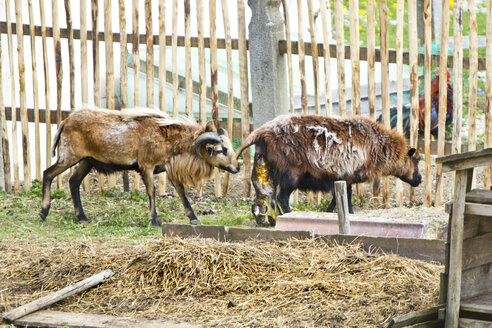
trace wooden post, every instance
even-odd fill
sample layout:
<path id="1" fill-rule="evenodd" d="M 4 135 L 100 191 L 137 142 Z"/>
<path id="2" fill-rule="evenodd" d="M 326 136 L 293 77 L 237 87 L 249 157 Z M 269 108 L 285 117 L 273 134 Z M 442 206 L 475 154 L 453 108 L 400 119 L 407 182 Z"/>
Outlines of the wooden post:
<path id="1" fill-rule="evenodd" d="M 282 0 L 282 4 L 284 16 L 285 32 L 286 40 L 287 44 L 286 45 L 287 65 L 288 69 L 289 89 L 289 112 L 294 114 L 294 88 L 293 84 L 292 61 L 292 50 L 290 30 L 290 23 L 289 19 L 288 6 L 286 0 Z"/>
<path id="2" fill-rule="evenodd" d="M 106 108 L 113 110 L 115 107 L 115 98 L 114 75 L 114 66 L 113 43 L 112 20 L 112 0 L 105 0 L 104 5 L 104 22 L 105 44 L 106 66 Z M 108 185 L 110 188 L 115 187 L 116 183 L 116 174 L 113 173 L 108 175 Z"/>
<path id="3" fill-rule="evenodd" d="M 217 58 L 217 47 L 216 24 L 216 0 L 209 0 L 209 11 L 210 33 L 210 58 L 211 80 L 211 90 L 212 112 L 212 118 L 214 125 L 218 130 L 219 126 L 219 119 L 218 96 L 218 81 Z M 219 172 L 218 168 L 214 168 L 215 186 L 215 193 L 216 197 L 220 197 L 222 193 L 220 172 Z"/>
<path id="4" fill-rule="evenodd" d="M 221 0 L 221 4 L 223 16 L 224 32 L 226 40 L 226 51 L 228 88 L 228 111 L 227 130 L 229 135 L 232 141 L 233 135 L 233 115 L 234 107 L 233 80 L 232 51 L 232 42 L 230 30 L 229 13 L 227 4 L 227 0 Z M 229 187 L 230 173 L 226 172 L 224 175 L 224 179 L 222 193 L 222 197 L 226 197 Z"/>
<path id="5" fill-rule="evenodd" d="M 352 107 L 352 114 L 360 115 L 361 111 L 360 106 L 360 77 L 359 48 L 360 48 L 359 41 L 359 0 L 350 0 L 349 2 L 350 18 L 350 48 L 352 68 L 352 97 L 351 101 Z M 357 189 L 359 189 L 359 185 L 357 185 Z"/>
<path id="6" fill-rule="evenodd" d="M 133 35 L 132 42 L 132 55 L 134 74 L 134 107 L 138 108 L 140 106 L 140 102 L 139 98 L 140 94 L 139 89 L 140 58 L 139 51 L 139 13 L 138 0 L 132 0 L 132 13 L 133 11 L 132 20 L 132 31 Z M 139 190 L 140 188 L 141 177 L 138 172 L 134 172 L 134 190 Z"/>
<path id="7" fill-rule="evenodd" d="M 190 13 L 191 9 L 190 4 L 190 0 L 184 0 L 184 9 L 185 13 L 184 17 L 185 21 L 185 93 L 186 97 L 185 108 L 186 116 L 193 117 L 193 109 L 192 94 L 193 84 L 191 64 L 191 24 Z"/>
<path id="8" fill-rule="evenodd" d="M 410 79 L 411 88 L 410 91 L 411 111 L 410 116 L 410 145 L 416 149 L 418 145 L 419 106 L 418 83 L 418 58 L 417 17 L 416 0 L 408 0 L 408 27 L 409 49 Z M 415 188 L 411 186 L 410 193 L 410 201 L 413 205 L 415 202 Z"/>
<path id="9" fill-rule="evenodd" d="M 467 177 L 467 169 L 456 171 L 452 215 L 450 229 L 451 236 L 450 241 L 450 246 L 449 265 L 447 297 L 445 327 L 450 328 L 458 327 L 459 312 L 461 293 L 462 259 L 463 233 L 465 200 Z"/>
<path id="10" fill-rule="evenodd" d="M 26 99 L 25 70 L 24 45 L 22 17 L 22 7 L 21 0 L 15 0 L 16 23 L 17 37 L 18 65 L 19 72 L 20 102 L 21 129 L 22 133 L 23 166 L 24 180 L 23 189 L 26 191 L 30 189 L 32 184 L 31 179 L 31 168 L 30 151 L 29 138 L 28 121 Z"/>
<path id="11" fill-rule="evenodd" d="M 305 75 L 305 61 L 303 27 L 303 19 L 302 8 L 303 0 L 297 0 L 298 22 L 297 21 L 298 29 L 298 48 L 299 66 L 301 89 L 301 95 L 302 113 L 305 114 L 308 112 L 307 101 L 307 95 Z"/>
<path id="12" fill-rule="evenodd" d="M 36 179 L 41 180 L 41 165 L 40 142 L 40 137 L 39 114 L 39 100 L 37 72 L 37 57 L 35 43 L 35 27 L 33 13 L 32 0 L 28 0 L 29 21 L 30 25 L 31 52 L 31 56 L 33 80 L 33 95 L 34 107 L 35 129 L 35 167 Z"/>
<path id="13" fill-rule="evenodd" d="M 350 234 L 350 224 L 348 214 L 349 213 L 348 208 L 348 203 L 346 183 L 345 181 L 335 181 L 335 195 L 336 199 L 339 228 L 339 234 Z"/>
<path id="14" fill-rule="evenodd" d="M 403 36 L 404 14 L 404 10 L 405 0 L 397 0 L 396 39 L 396 50 L 397 72 L 397 131 L 403 134 L 403 114 L 402 110 L 403 104 Z M 403 187 L 401 179 L 396 179 L 395 184 L 395 191 L 396 205 L 399 207 L 403 206 Z"/>
<path id="15" fill-rule="evenodd" d="M 66 20 L 68 36 L 69 63 L 70 91 L 70 112 L 73 112 L 75 109 L 75 82 L 74 47 L 74 42 L 73 44 L 74 39 L 72 22 L 72 18 L 70 0 L 64 0 L 65 9 L 66 15 Z"/>
<path id="16" fill-rule="evenodd" d="M 492 65 L 487 65 L 486 74 L 486 104 L 484 112 L 485 112 L 485 129 L 484 148 L 492 147 Z M 489 23 L 492 22 L 492 1 L 487 1 L 487 22 L 488 22 L 486 30 L 486 58 L 492 58 L 492 24 Z M 484 189 L 490 189 L 492 182 L 491 180 L 492 176 L 492 168 L 490 165 L 485 167 L 483 172 L 484 180 Z"/>
<path id="17" fill-rule="evenodd" d="M 10 0 L 6 0 L 5 4 L 7 27 L 8 52 L 9 56 L 9 62 L 11 81 L 11 90 L 12 126 L 11 130 L 12 138 L 13 175 L 14 177 L 14 193 L 19 192 L 20 186 L 18 155 L 17 130 L 17 114 L 16 107 L 15 84 L 15 74 L 13 60 L 12 27 L 11 22 L 11 13 Z"/>
<path id="18" fill-rule="evenodd" d="M 463 9 L 462 0 L 455 0 L 453 10 L 454 29 L 453 66 L 453 121 L 452 148 L 452 153 L 461 153 L 461 136 L 462 120 L 463 98 L 463 46 L 462 42 L 463 34 L 463 23 L 462 19 L 463 13 Z M 443 104 L 440 104 L 440 113 L 443 109 L 443 119 L 445 120 L 447 100 L 447 97 L 443 99 Z M 444 89 L 444 83 L 440 83 L 440 87 L 443 86 L 442 93 L 446 94 L 447 87 Z M 447 79 L 447 75 L 444 75 L 444 70 L 439 79 Z M 436 206 L 443 204 L 440 199 L 438 203 L 436 200 Z"/>
<path id="19" fill-rule="evenodd" d="M 250 133 L 249 97 L 248 94 L 248 65 L 247 58 L 246 35 L 245 8 L 244 0 L 238 0 L 238 46 L 240 71 L 241 107 L 242 119 L 241 123 L 242 139 L 245 140 Z M 250 151 L 243 152 L 244 171 L 243 186 L 243 195 L 249 198 L 251 189 L 250 186 L 250 178 L 251 166 Z"/>
<path id="20" fill-rule="evenodd" d="M 206 122 L 206 112 L 207 108 L 206 101 L 207 81 L 206 83 L 205 58 L 204 33 L 204 28 L 203 15 L 204 9 L 203 0 L 197 0 L 197 4 L 198 44 L 198 56 L 199 78 L 199 122 Z"/>
<path id="21" fill-rule="evenodd" d="M 2 78 L 3 80 L 2 69 L 2 65 L 0 65 L 0 118 L 1 130 L 2 148 L 4 175 L 4 190 L 9 193 L 12 191 L 12 187 L 10 167 L 10 158 L 9 143 L 7 127 L 6 114 L 3 95 L 3 85 Z M 2 58 L 2 52 L 1 41 L 0 44 L 0 58 Z"/>
<path id="22" fill-rule="evenodd" d="M 166 78 L 166 45 L 165 12 L 165 0 L 159 0 L 159 107 L 161 111 L 166 112 L 166 87 L 167 83 Z M 159 175 L 158 186 L 158 195 L 166 195 L 166 173 L 164 172 Z"/>
<path id="23" fill-rule="evenodd" d="M 319 115 L 321 112 L 320 108 L 319 93 L 319 71 L 318 54 L 318 50 L 316 38 L 316 28 L 314 20 L 314 13 L 313 9 L 312 0 L 307 0 L 308 12 L 310 32 L 311 42 L 311 53 L 313 69 L 313 75 L 315 106 L 315 114 Z"/>
<path id="24" fill-rule="evenodd" d="M 338 90 L 338 112 L 339 116 L 346 116 L 346 97 L 345 74 L 345 66 L 344 62 L 345 58 L 344 49 L 344 23 L 343 0 L 334 0 L 335 29 L 336 35 L 337 57 Z"/>
<path id="25" fill-rule="evenodd" d="M 425 81 L 424 85 L 425 93 L 425 129 L 424 133 L 425 149 L 425 206 L 429 208 L 432 204 L 432 177 L 430 151 L 430 122 L 431 100 L 430 89 L 431 91 L 431 9 L 430 0 L 425 0 L 424 5 L 425 38 L 425 61 L 424 65 L 425 73 Z"/>
<path id="26" fill-rule="evenodd" d="M 43 47 L 44 79 L 45 91 L 44 89 L 45 99 L 45 109 L 46 107 L 45 115 L 46 137 L 46 146 L 45 150 L 46 154 L 46 167 L 51 167 L 51 119 L 50 94 L 49 71 L 49 63 L 47 51 L 47 46 L 46 41 L 47 37 L 46 30 L 45 17 L 44 4 L 44 0 L 39 0 L 40 11 L 41 25 L 42 43 Z"/>
<path id="27" fill-rule="evenodd" d="M 81 60 L 81 96 L 83 105 L 88 105 L 88 78 L 87 55 L 87 1 L 83 0 L 80 3 L 80 38 Z M 88 192 L 90 188 L 90 179 L 89 175 L 84 178 L 82 185 L 84 191 Z"/>
<path id="28" fill-rule="evenodd" d="M 151 109 L 154 105 L 154 98 L 153 100 L 154 92 L 153 82 L 154 76 L 153 40 L 152 23 L 152 19 L 151 0 L 145 0 L 145 6 L 146 46 L 146 106 Z"/>
<path id="29" fill-rule="evenodd" d="M 56 292 L 50 294 L 37 300 L 24 305 L 4 314 L 3 318 L 11 322 L 16 320 L 31 313 L 53 304 L 59 301 L 81 292 L 86 290 L 100 283 L 104 280 L 114 275 L 113 271 L 107 270 L 95 275 L 94 275 L 75 284 L 73 284 Z"/>
<path id="30" fill-rule="evenodd" d="M 288 6 L 286 0 L 282 0 L 282 4 L 284 16 L 285 32 L 286 40 L 287 44 L 286 48 L 287 62 L 288 71 L 289 89 L 289 112 L 294 114 L 294 86 L 293 82 L 292 59 L 292 50 L 290 30 L 290 26 L 289 11 Z M 299 190 L 296 189 L 293 193 L 293 203 L 296 204 L 298 203 L 299 195 Z"/>
<path id="31" fill-rule="evenodd" d="M 120 41 L 120 85 L 121 105 L 121 109 L 128 108 L 128 65 L 127 42 L 126 19 L 126 14 L 125 3 L 123 0 L 119 0 L 119 19 Z M 128 193 L 129 190 L 129 175 L 128 171 L 124 171 L 122 175 L 123 185 L 123 190 Z"/>
<path id="32" fill-rule="evenodd" d="M 368 76 L 368 93 L 369 113 L 371 120 L 376 120 L 376 104 L 375 69 L 375 0 L 367 0 L 367 27 L 366 31 L 367 35 L 367 54 Z"/>
<path id="33" fill-rule="evenodd" d="M 476 116 L 477 100 L 478 76 L 478 33 L 475 1 L 471 0 L 468 0 L 469 26 L 469 46 L 470 44 L 469 53 L 470 63 L 469 76 L 468 111 L 468 151 L 472 151 L 476 150 Z M 472 188 L 474 188 L 476 178 L 472 178 Z"/>
<path id="34" fill-rule="evenodd" d="M 330 41 L 328 33 L 328 28 L 327 7 L 330 3 L 323 0 L 319 1 L 320 8 L 320 12 L 322 21 L 323 37 L 324 52 L 323 53 L 324 61 L 324 65 L 325 99 L 325 107 L 327 117 L 332 115 L 331 87 L 330 86 L 330 70 L 331 72 L 330 62 L 331 58 L 330 53 Z M 289 67 L 289 75 L 291 73 Z"/>
<path id="35" fill-rule="evenodd" d="M 444 156 L 445 140 L 445 125 L 447 109 L 447 68 L 449 28 L 449 1 L 442 1 L 441 40 L 439 76 L 439 107 L 438 144 L 438 157 Z M 435 206 L 441 206 L 442 204 L 443 183 L 442 164 L 436 164 L 436 178 L 435 201 Z M 455 37 L 454 49 L 460 41 Z M 455 104 L 459 100 L 455 97 L 453 97 L 453 103 Z M 453 115 L 455 123 L 457 119 Z"/>
<path id="36" fill-rule="evenodd" d="M 173 25 L 172 32 L 172 69 L 173 91 L 173 116 L 179 116 L 179 110 L 178 106 L 179 102 L 178 83 L 177 58 L 177 44 L 178 12 L 178 4 L 177 0 L 173 0 L 173 4 L 172 27 Z"/>
<path id="37" fill-rule="evenodd" d="M 52 2 L 53 38 L 54 46 L 55 64 L 57 92 L 57 115 L 56 120 L 58 129 L 60 128 L 60 124 L 62 120 L 61 116 L 62 108 L 62 99 L 63 77 L 63 71 L 61 49 L 60 37 L 59 16 L 58 0 L 53 0 Z M 60 190 L 62 187 L 62 176 L 61 174 L 57 176 L 57 185 Z"/>
<path id="38" fill-rule="evenodd" d="M 381 63 L 381 84 L 382 122 L 385 127 L 390 128 L 389 87 L 389 68 L 388 35 L 388 15 L 387 0 L 383 0 L 379 2 L 380 32 L 380 41 Z M 383 177 L 383 207 L 388 209 L 390 197 L 389 183 L 389 177 Z"/>

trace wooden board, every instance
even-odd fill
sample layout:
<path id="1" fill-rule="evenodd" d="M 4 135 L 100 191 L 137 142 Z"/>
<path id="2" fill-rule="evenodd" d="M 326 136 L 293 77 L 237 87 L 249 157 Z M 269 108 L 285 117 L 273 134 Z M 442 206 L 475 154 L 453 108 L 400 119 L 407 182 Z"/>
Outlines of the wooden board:
<path id="1" fill-rule="evenodd" d="M 483 294 L 486 290 L 492 291 L 492 277 L 490 273 L 492 269 L 492 264 L 489 263 L 485 265 L 479 266 L 462 272 L 461 289 L 461 299 L 467 299 Z"/>
<path id="2" fill-rule="evenodd" d="M 466 194 L 466 202 L 480 203 L 487 204 L 492 204 L 492 190 L 476 189 L 472 190 Z M 492 216 L 492 211 L 491 214 Z"/>
<path id="3" fill-rule="evenodd" d="M 448 171 L 465 169 L 474 167 L 481 166 L 492 163 L 492 148 L 488 148 L 477 151 L 471 151 L 463 153 L 450 155 L 436 158 L 436 163 L 443 163 L 443 172 L 448 172 Z"/>
<path id="4" fill-rule="evenodd" d="M 421 323 L 425 323 L 429 321 L 433 321 L 437 319 L 438 313 L 438 309 L 442 308 L 442 306 L 436 306 L 438 307 L 433 307 L 426 309 L 412 312 L 401 315 L 392 319 L 387 327 L 390 328 L 395 328 L 406 327 L 417 324 Z"/>
<path id="5" fill-rule="evenodd" d="M 462 328 L 490 328 L 492 324 L 490 321 L 486 321 L 469 319 L 460 319 L 459 322 L 459 327 Z"/>
<path id="6" fill-rule="evenodd" d="M 484 319 L 492 321 L 492 291 L 488 293 L 481 295 L 461 301 L 461 305 L 460 310 L 470 312 L 476 313 L 480 313 Z M 488 324 L 492 324 L 492 322 L 491 323 Z"/>
<path id="7" fill-rule="evenodd" d="M 465 240 L 463 242 L 463 270 L 469 269 L 475 267 L 490 263 L 492 263 L 492 233 L 487 234 Z M 491 283 L 492 288 L 492 272 L 490 275 Z"/>
<path id="8" fill-rule="evenodd" d="M 478 215 L 491 217 L 492 215 L 492 205 L 476 203 L 471 203 L 467 202 L 466 204 L 465 202 L 465 213 L 468 215 Z"/>
<path id="9" fill-rule="evenodd" d="M 140 318 L 117 317 L 108 315 L 96 314 L 75 313 L 45 310 L 33 313 L 15 321 L 14 324 L 20 326 L 51 327 L 64 327 L 66 326 L 84 328 L 92 327 L 130 327 L 159 328 L 163 327 L 170 328 L 191 328 L 200 327 L 200 326 L 184 323 L 174 323 L 169 321 L 159 320 L 151 320 Z"/>

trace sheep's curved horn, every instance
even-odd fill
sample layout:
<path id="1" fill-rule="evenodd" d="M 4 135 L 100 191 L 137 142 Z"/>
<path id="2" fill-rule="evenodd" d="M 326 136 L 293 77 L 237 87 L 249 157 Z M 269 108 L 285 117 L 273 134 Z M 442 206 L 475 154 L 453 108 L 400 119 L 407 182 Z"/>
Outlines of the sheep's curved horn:
<path id="1" fill-rule="evenodd" d="M 223 141 L 222 140 L 218 133 L 214 132 L 206 132 L 202 134 L 201 134 L 196 140 L 194 144 L 194 150 L 196 154 L 199 158 L 202 158 L 200 151 L 201 146 L 207 143 L 214 143 L 212 144 L 220 143 Z"/>
<path id="2" fill-rule="evenodd" d="M 230 137 L 228 135 L 227 129 L 226 131 L 224 128 L 219 128 L 218 130 L 218 134 L 222 136 L 222 135 L 226 137 Z"/>

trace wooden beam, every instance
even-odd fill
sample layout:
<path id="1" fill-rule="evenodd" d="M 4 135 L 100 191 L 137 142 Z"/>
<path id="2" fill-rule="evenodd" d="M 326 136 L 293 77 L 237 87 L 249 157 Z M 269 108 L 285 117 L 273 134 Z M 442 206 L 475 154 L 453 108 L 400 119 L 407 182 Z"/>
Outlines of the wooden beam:
<path id="1" fill-rule="evenodd" d="M 113 271 L 109 270 L 106 270 L 65 288 L 34 301 L 12 310 L 4 314 L 3 317 L 5 320 L 12 321 L 16 320 L 28 314 L 36 311 L 64 299 L 88 289 L 100 283 L 104 280 L 114 275 Z"/>

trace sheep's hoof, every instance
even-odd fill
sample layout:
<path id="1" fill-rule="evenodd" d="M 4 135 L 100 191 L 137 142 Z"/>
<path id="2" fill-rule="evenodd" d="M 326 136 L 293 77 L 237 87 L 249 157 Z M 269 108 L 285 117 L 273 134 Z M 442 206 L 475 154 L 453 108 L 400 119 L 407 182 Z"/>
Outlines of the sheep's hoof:
<path id="1" fill-rule="evenodd" d="M 200 221 L 197 219 L 192 219 L 191 221 L 190 219 L 190 224 L 193 225 L 200 225 Z"/>
<path id="2" fill-rule="evenodd" d="M 162 226 L 161 220 L 160 222 L 158 219 L 152 219 L 151 222 L 151 224 L 155 226 L 160 226 L 158 227 Z"/>
<path id="3" fill-rule="evenodd" d="M 90 221 L 86 218 L 79 218 L 78 223 L 80 224 L 84 223 L 88 223 Z"/>
<path id="4" fill-rule="evenodd" d="M 41 210 L 41 212 L 39 212 L 39 220 L 41 221 L 45 221 L 47 216 L 48 215 L 44 214 Z"/>

